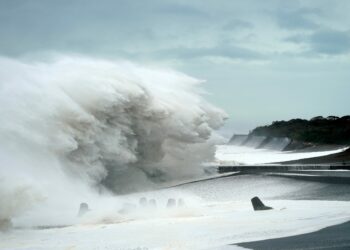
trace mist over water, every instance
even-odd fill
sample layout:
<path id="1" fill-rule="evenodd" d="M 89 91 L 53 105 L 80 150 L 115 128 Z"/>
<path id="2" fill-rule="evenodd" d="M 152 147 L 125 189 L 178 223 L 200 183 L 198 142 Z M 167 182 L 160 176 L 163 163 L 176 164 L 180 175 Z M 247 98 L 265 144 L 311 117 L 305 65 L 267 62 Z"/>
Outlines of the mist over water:
<path id="1" fill-rule="evenodd" d="M 27 61 L 4 58 L 0 58 L 0 112 L 1 116 L 0 129 L 0 211 L 12 211 L 0 213 L 0 219 L 15 217 L 33 203 L 42 202 L 51 206 L 67 204 L 80 198 L 88 199 L 104 193 L 126 193 L 154 188 L 160 183 L 202 174 L 201 163 L 212 160 L 215 153 L 215 135 L 213 131 L 221 127 L 226 117 L 224 112 L 203 100 L 200 81 L 175 71 L 145 67 L 126 62 L 118 62 L 82 57 L 60 56 L 48 61 Z"/>

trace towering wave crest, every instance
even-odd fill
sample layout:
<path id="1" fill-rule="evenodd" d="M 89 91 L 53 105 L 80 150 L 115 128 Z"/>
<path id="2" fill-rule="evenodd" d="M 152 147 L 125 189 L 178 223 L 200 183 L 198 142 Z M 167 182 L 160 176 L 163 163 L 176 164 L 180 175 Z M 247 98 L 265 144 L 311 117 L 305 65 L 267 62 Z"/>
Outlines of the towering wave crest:
<path id="1" fill-rule="evenodd" d="M 142 67 L 128 62 L 118 62 L 81 57 L 61 56 L 49 61 L 27 61 L 4 58 L 0 58 L 0 113 L 2 118 L 0 124 L 0 176 L 15 188 L 25 185 L 34 191 L 23 192 L 21 199 L 33 200 L 33 192 L 44 196 L 49 196 L 48 192 L 61 192 L 69 190 L 82 194 L 86 189 L 97 188 L 101 191 L 107 189 L 117 193 L 131 192 L 143 188 L 150 188 L 160 182 L 186 177 L 201 173 L 200 163 L 211 160 L 215 152 L 213 131 L 220 127 L 226 117 L 224 112 L 208 103 L 202 97 L 202 91 L 198 80 L 174 71 Z"/>

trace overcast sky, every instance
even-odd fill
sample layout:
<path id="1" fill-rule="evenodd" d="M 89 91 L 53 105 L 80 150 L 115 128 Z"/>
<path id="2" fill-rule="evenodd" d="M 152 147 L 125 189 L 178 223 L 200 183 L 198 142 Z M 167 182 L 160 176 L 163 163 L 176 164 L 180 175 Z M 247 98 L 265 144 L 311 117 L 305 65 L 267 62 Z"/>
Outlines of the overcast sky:
<path id="1" fill-rule="evenodd" d="M 0 0 L 0 55 L 13 57 L 34 56 L 52 52 L 75 53 L 114 59 L 126 59 L 140 63 L 161 65 L 179 70 L 198 78 L 206 80 L 204 87 L 208 92 L 207 99 L 226 110 L 230 117 L 227 127 L 234 132 L 242 132 L 275 120 L 289 119 L 297 117 L 308 118 L 319 115 L 345 115 L 350 113 L 350 1 L 346 0 L 217 0 L 210 1 L 190 0 L 182 1 L 152 0 Z"/>

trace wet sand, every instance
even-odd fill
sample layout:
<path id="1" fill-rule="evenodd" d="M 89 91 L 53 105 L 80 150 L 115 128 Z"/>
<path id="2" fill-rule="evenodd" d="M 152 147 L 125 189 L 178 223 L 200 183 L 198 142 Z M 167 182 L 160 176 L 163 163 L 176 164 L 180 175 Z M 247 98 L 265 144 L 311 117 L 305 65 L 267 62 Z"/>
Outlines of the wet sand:
<path id="1" fill-rule="evenodd" d="M 350 249 L 350 221 L 339 225 L 328 227 L 316 232 L 300 235 L 266 240 L 251 242 L 236 244 L 238 246 L 250 249 L 269 250 L 279 250 L 283 249 L 288 250 L 303 249 L 319 249 L 346 250 Z"/>

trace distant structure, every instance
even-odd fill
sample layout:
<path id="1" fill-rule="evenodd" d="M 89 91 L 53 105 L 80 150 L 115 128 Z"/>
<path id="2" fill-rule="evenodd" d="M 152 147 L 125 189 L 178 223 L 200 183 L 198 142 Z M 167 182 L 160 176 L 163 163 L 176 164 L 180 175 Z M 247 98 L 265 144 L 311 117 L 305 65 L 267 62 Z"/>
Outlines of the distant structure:
<path id="1" fill-rule="evenodd" d="M 172 208 L 176 207 L 176 200 L 171 198 L 169 199 L 168 199 L 166 208 L 167 207 L 168 208 Z"/>
<path id="2" fill-rule="evenodd" d="M 78 216 L 80 217 L 87 213 L 89 211 L 90 211 L 89 207 L 87 203 L 81 203 L 79 209 Z"/>
<path id="3" fill-rule="evenodd" d="M 145 207 L 149 204 L 147 204 L 147 199 L 145 197 L 141 197 L 143 198 L 140 198 L 139 203 L 140 206 Z"/>
<path id="4" fill-rule="evenodd" d="M 6 231 L 12 228 L 12 223 L 10 219 L 6 218 L 2 219 L 0 217 L 0 232 L 2 231 Z"/>
<path id="5" fill-rule="evenodd" d="M 151 199 L 150 201 L 149 199 L 149 206 L 152 208 L 156 208 L 157 206 L 156 200 L 155 199 Z"/>
<path id="6" fill-rule="evenodd" d="M 265 206 L 261 200 L 257 197 L 255 197 L 251 199 L 251 201 L 254 211 L 269 210 L 274 209 L 271 207 Z"/>
<path id="7" fill-rule="evenodd" d="M 179 200 L 178 198 L 177 206 L 180 207 L 184 207 L 185 205 L 185 203 L 183 199 L 181 197 Z"/>

